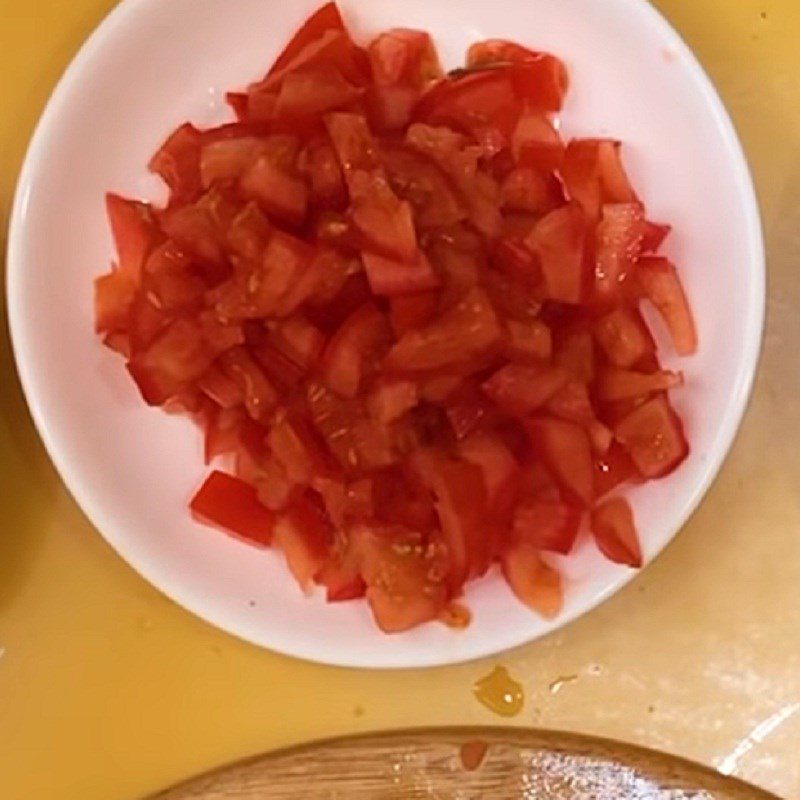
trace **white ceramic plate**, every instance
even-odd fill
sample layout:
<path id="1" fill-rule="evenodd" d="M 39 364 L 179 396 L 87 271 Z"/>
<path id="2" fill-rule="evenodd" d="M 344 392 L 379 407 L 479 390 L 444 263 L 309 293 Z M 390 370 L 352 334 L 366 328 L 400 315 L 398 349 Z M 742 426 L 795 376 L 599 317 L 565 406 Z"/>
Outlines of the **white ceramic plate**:
<path id="1" fill-rule="evenodd" d="M 95 525 L 124 559 L 164 593 L 206 620 L 249 641 L 288 654 L 333 664 L 384 667 L 436 665 L 480 657 L 529 641 L 584 613 L 625 584 L 634 573 L 604 561 L 588 540 L 563 565 L 569 580 L 565 611 L 555 622 L 543 622 L 518 604 L 496 574 L 470 587 L 467 598 L 475 617 L 468 631 L 457 633 L 435 623 L 393 638 L 378 633 L 363 602 L 333 606 L 301 596 L 277 553 L 256 550 L 192 521 L 185 505 L 204 475 L 199 434 L 188 421 L 145 407 L 117 357 L 99 345 L 92 332 L 92 278 L 107 268 L 113 252 L 102 205 L 105 190 L 160 200 L 163 190 L 144 165 L 170 129 L 187 118 L 200 125 L 226 120 L 223 92 L 259 77 L 317 0 L 124 0 L 91 36 L 60 82 L 39 124 L 21 175 L 10 230 L 8 284 L 10 321 L 19 370 L 35 421 L 64 481 Z M 561 55 L 570 68 L 573 86 L 562 121 L 566 135 L 610 135 L 626 141 L 626 160 L 653 218 L 675 224 L 667 252 L 679 262 L 699 325 L 701 354 L 683 363 L 688 385 L 674 396 L 692 441 L 692 455 L 676 475 L 631 491 L 647 560 L 651 560 L 682 526 L 708 488 L 728 450 L 746 404 L 759 349 L 764 307 L 764 264 L 758 212 L 747 167 L 731 123 L 702 69 L 669 25 L 644 0 L 458 0 L 342 0 L 343 11 L 358 38 L 391 26 L 419 27 L 433 32 L 446 66 L 460 65 L 467 44 L 482 38 L 505 37 Z"/>

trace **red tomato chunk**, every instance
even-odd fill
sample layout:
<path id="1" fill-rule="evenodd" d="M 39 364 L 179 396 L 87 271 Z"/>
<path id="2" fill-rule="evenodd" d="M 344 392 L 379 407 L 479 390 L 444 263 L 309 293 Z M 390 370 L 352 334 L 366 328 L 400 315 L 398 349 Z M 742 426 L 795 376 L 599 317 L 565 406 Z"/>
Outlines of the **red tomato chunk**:
<path id="1" fill-rule="evenodd" d="M 321 586 L 329 602 L 366 601 L 380 629 L 392 634 L 435 620 L 464 625 L 470 616 L 457 602 L 469 582 L 497 567 L 518 599 L 546 618 L 560 613 L 563 581 L 544 553 L 570 554 L 583 526 L 609 561 L 639 568 L 643 558 L 632 510 L 619 490 L 627 484 L 661 478 L 676 469 L 690 452 L 683 425 L 667 395 L 683 386 L 683 373 L 661 369 L 658 345 L 639 306 L 648 305 L 658 314 L 678 356 L 690 356 L 698 347 L 697 330 L 678 267 L 658 253 L 671 226 L 651 221 L 625 170 L 623 144 L 612 139 L 570 139 L 557 120 L 570 80 L 559 58 L 500 38 L 471 45 L 463 68 L 444 73 L 432 38 L 424 31 L 395 27 L 361 46 L 353 40 L 335 3 L 327 3 L 303 24 L 262 78 L 226 94 L 237 120 L 202 131 L 187 121 L 167 137 L 148 164 L 170 192 L 164 208 L 109 192 L 105 202 L 117 260 L 95 283 L 95 329 L 106 345 L 121 355 L 145 403 L 187 413 L 203 429 L 206 461 L 226 457 L 231 474 L 214 469 L 189 504 L 195 517 L 254 544 L 279 549 L 303 592 Z"/>

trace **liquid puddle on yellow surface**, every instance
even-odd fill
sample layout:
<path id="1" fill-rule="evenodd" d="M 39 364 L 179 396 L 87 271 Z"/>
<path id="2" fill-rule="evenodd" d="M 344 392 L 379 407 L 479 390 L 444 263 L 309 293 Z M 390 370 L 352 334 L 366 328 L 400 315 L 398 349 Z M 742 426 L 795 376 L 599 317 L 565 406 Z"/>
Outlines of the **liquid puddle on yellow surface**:
<path id="1" fill-rule="evenodd" d="M 502 666 L 497 666 L 490 673 L 476 681 L 473 687 L 473 693 L 477 700 L 494 713 L 503 717 L 512 717 L 517 715 L 522 711 L 524 704 L 524 693 L 522 685 L 511 677 L 507 669 Z"/>

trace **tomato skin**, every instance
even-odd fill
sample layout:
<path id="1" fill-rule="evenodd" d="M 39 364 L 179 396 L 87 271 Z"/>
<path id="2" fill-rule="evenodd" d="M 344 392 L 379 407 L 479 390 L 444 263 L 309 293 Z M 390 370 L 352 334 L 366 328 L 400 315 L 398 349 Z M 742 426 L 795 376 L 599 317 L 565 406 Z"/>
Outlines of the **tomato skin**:
<path id="1" fill-rule="evenodd" d="M 638 569 L 643 565 L 642 554 L 632 512 L 628 501 L 623 498 L 615 498 L 606 502 L 591 512 L 591 529 L 599 549 L 609 560 Z"/>
<path id="2" fill-rule="evenodd" d="M 259 502 L 255 490 L 248 484 L 234 477 L 215 470 L 209 476 L 190 502 L 190 507 L 194 514 L 235 534 L 255 544 L 265 546 L 271 544 L 275 518 L 273 513 Z"/>
<path id="3" fill-rule="evenodd" d="M 614 431 L 616 439 L 627 451 L 640 473 L 650 479 L 664 476 L 675 470 L 688 455 L 689 450 L 680 421 L 664 397 L 656 397 L 635 409 L 617 424 Z"/>

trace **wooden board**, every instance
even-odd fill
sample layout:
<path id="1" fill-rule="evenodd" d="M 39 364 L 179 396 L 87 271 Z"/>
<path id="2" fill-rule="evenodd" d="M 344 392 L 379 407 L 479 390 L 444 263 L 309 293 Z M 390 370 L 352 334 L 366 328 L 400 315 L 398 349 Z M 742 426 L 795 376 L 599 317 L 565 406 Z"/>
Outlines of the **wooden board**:
<path id="1" fill-rule="evenodd" d="M 463 728 L 387 733 L 332 740 L 268 754 L 211 772 L 160 794 L 151 800 L 258 800 L 444 800 L 646 800 L 776 800 L 772 795 L 697 765 L 673 757 L 619 743 L 564 733 L 494 728 Z M 488 746 L 479 767 L 466 769 L 462 747 L 471 742 Z"/>

